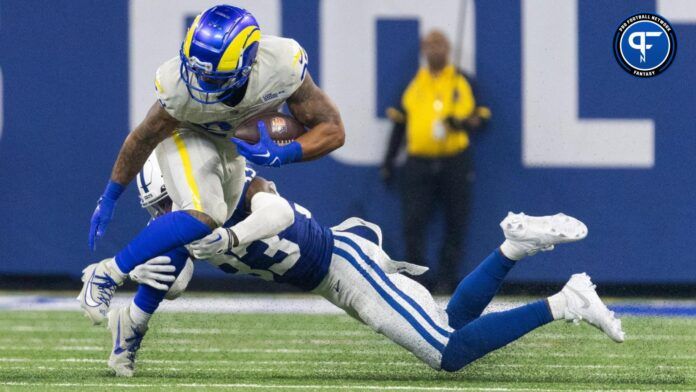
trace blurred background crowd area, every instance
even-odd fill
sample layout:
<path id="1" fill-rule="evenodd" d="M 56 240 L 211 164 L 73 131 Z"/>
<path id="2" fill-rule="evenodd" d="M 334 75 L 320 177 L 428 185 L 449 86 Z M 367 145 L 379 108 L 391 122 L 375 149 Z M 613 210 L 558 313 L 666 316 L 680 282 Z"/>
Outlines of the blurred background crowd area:
<path id="1" fill-rule="evenodd" d="M 264 34 L 294 37 L 308 52 L 312 77 L 339 106 L 347 132 L 346 145 L 324 159 L 260 172 L 277 183 L 281 194 L 311 210 L 320 221 L 330 226 L 354 215 L 381 225 L 385 248 L 394 258 L 430 265 L 433 269 L 424 283 L 443 294 L 503 240 L 498 224 L 509 211 L 540 215 L 564 212 L 586 221 L 591 233 L 586 240 L 540 256 L 510 274 L 508 290 L 538 291 L 561 283 L 571 273 L 586 271 L 614 294 L 693 295 L 696 290 L 696 238 L 693 234 L 696 154 L 696 137 L 689 112 L 696 101 L 692 65 L 696 59 L 696 4 L 675 0 L 634 2 L 555 0 L 496 1 L 442 0 L 426 6 L 419 0 L 246 0 L 233 2 L 254 12 Z M 0 289 L 74 288 L 84 265 L 114 254 L 149 220 L 138 204 L 136 186 L 131 184 L 95 254 L 87 248 L 88 221 L 123 139 L 154 101 L 154 73 L 158 65 L 177 54 L 186 28 L 196 14 L 218 1 L 149 1 L 94 2 L 83 0 L 36 2 L 1 0 L 0 13 L 0 153 Z M 614 33 L 622 19 L 639 12 L 657 12 L 674 24 L 679 44 L 676 60 L 668 70 L 653 79 L 632 77 L 618 65 L 611 50 Z M 231 281 L 215 269 L 199 266 L 192 288 L 263 290 L 270 288 L 255 280 Z"/>

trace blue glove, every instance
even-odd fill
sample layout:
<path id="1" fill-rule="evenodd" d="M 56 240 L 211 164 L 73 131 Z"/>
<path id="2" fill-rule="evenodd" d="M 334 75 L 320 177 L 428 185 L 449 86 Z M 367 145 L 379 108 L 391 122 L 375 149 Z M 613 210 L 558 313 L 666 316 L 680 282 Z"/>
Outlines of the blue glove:
<path id="1" fill-rule="evenodd" d="M 96 207 L 91 219 L 91 224 L 88 243 L 91 250 L 93 251 L 96 249 L 95 240 L 103 237 L 108 224 L 112 218 L 116 202 L 125 189 L 126 187 L 110 180 L 104 192 L 104 193 L 99 199 Z"/>
<path id="2" fill-rule="evenodd" d="M 260 120 L 257 124 L 260 136 L 259 141 L 255 144 L 250 144 L 240 139 L 236 138 L 229 139 L 237 146 L 239 154 L 243 156 L 249 161 L 255 164 L 266 166 L 278 167 L 282 165 L 299 161 L 302 159 L 302 149 L 300 144 L 296 140 L 284 146 L 280 146 L 271 139 L 266 129 L 265 123 Z"/>

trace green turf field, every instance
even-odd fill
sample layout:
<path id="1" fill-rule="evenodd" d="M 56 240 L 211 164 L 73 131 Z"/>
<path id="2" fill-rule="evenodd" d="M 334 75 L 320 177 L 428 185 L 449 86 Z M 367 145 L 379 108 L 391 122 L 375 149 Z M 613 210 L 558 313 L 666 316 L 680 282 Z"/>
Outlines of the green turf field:
<path id="1" fill-rule="evenodd" d="M 374 391 L 527 390 L 696 390 L 696 319 L 623 318 L 628 340 L 622 344 L 615 344 L 598 331 L 586 325 L 575 326 L 559 322 L 540 329 L 457 373 L 435 372 L 409 353 L 346 316 L 309 316 L 305 315 L 165 313 L 156 315 L 141 349 L 136 376 L 130 379 L 112 377 L 106 365 L 111 339 L 104 327 L 91 327 L 78 312 L 26 312 L 0 311 L 0 390 L 27 391 L 121 390 L 136 391 L 170 390 L 331 391 Z"/>

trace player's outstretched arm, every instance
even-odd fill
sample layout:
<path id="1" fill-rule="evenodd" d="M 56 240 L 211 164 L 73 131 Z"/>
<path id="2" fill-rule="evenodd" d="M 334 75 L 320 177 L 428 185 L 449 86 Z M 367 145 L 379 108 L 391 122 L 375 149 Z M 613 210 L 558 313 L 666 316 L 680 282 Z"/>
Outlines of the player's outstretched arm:
<path id="1" fill-rule="evenodd" d="M 101 238 L 104 234 L 107 226 L 112 217 L 116 202 L 128 183 L 134 178 L 158 143 L 170 135 L 179 124 L 178 120 L 169 115 L 159 103 L 155 102 L 148 112 L 145 119 L 128 135 L 122 146 L 113 168 L 110 180 L 103 194 L 98 201 L 97 206 L 92 216 L 89 237 L 89 246 L 93 251 L 95 248 L 95 240 Z"/>
<path id="2" fill-rule="evenodd" d="M 136 176 L 151 153 L 158 144 L 172 134 L 179 124 L 179 121 L 169 115 L 159 102 L 155 102 L 149 110 L 145 118 L 127 137 L 122 146 L 112 171 L 111 180 L 125 186 Z"/>
<path id="3" fill-rule="evenodd" d="M 310 74 L 308 73 L 301 85 L 289 98 L 287 102 L 290 111 L 294 117 L 310 129 L 307 133 L 297 139 L 302 148 L 302 161 L 310 160 L 319 158 L 342 146 L 345 140 L 345 132 L 343 123 L 338 109 L 331 99 L 314 83 Z"/>
<path id="4" fill-rule="evenodd" d="M 277 194 L 274 183 L 257 176 L 251 181 L 245 196 L 245 207 L 250 213 L 246 218 L 229 228 L 223 227 L 215 229 L 211 234 L 191 244 L 190 249 L 196 259 L 206 259 L 230 250 L 234 247 L 246 244 L 276 235 L 284 230 L 294 223 L 294 212 L 289 202 Z"/>

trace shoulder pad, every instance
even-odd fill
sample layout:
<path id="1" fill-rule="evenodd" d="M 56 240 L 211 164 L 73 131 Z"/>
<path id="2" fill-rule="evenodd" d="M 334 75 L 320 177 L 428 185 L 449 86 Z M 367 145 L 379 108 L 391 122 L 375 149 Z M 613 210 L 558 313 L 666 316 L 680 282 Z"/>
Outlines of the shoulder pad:
<path id="1" fill-rule="evenodd" d="M 189 99 L 188 91 L 180 80 L 179 73 L 180 59 L 176 57 L 169 60 L 163 64 L 157 69 L 155 77 L 155 87 L 157 99 L 160 103 L 171 116 L 177 119 L 182 120 L 181 116 L 183 107 Z"/>

